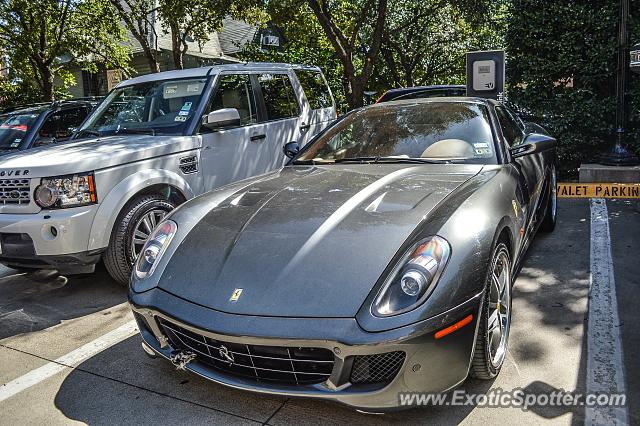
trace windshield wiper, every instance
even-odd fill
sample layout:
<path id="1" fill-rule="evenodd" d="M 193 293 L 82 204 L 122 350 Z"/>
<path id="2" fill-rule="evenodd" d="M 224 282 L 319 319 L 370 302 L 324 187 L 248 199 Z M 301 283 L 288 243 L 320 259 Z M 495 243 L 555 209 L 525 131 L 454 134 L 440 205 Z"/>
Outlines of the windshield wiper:
<path id="1" fill-rule="evenodd" d="M 91 136 L 99 137 L 100 135 L 101 134 L 97 131 L 92 130 L 88 129 L 82 129 L 75 132 L 74 138 L 78 138 L 79 137 L 83 134 L 87 134 Z"/>
<path id="2" fill-rule="evenodd" d="M 292 164 L 297 165 L 314 165 L 318 163 L 316 160 L 310 159 L 306 159 L 308 160 L 296 160 L 292 162 Z"/>
<path id="3" fill-rule="evenodd" d="M 114 134 L 148 134 L 154 136 L 155 136 L 155 130 L 151 128 L 135 128 L 119 127 L 115 132 Z"/>
<path id="4" fill-rule="evenodd" d="M 406 163 L 429 164 L 441 164 L 446 163 L 452 160 L 435 160 L 419 158 L 390 157 L 384 157 L 376 156 L 374 157 L 350 157 L 339 159 L 334 160 L 335 163 L 357 162 L 360 163 Z"/>

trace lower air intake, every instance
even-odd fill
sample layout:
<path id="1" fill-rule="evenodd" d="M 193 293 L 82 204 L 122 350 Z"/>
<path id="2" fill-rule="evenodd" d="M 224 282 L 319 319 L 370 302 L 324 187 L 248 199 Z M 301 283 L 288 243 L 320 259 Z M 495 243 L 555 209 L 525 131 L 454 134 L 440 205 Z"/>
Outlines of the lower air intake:
<path id="1" fill-rule="evenodd" d="M 351 374 L 351 382 L 355 384 L 363 384 L 387 382 L 391 381 L 398 373 L 404 362 L 406 354 L 399 350 L 394 352 L 390 352 L 378 354 L 361 356 L 355 356 Z"/>

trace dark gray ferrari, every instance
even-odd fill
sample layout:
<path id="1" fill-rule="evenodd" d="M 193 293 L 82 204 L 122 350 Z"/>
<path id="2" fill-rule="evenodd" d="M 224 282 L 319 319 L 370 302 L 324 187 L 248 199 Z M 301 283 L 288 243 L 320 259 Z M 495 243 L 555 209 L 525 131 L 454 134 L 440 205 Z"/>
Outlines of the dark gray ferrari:
<path id="1" fill-rule="evenodd" d="M 438 98 L 382 103 L 351 112 L 329 127 L 300 151 L 296 143 L 285 144 L 285 153 L 293 159 L 281 170 L 227 186 L 189 201 L 169 215 L 152 233 L 136 263 L 130 285 L 129 298 L 148 354 L 168 359 L 177 366 L 227 386 L 259 392 L 333 400 L 368 411 L 399 407 L 401 392 L 443 393 L 471 376 L 483 379 L 496 377 L 506 357 L 511 317 L 511 287 L 523 257 L 537 230 L 553 231 L 556 220 L 556 141 L 540 126 L 525 122 L 501 103 L 475 98 Z"/>

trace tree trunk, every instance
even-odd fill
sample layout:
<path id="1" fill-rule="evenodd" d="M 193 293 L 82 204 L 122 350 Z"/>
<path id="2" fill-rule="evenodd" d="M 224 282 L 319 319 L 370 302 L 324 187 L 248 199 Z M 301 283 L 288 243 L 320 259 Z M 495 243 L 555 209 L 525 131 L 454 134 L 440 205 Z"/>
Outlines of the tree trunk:
<path id="1" fill-rule="evenodd" d="M 361 107 L 364 105 L 364 89 L 366 85 L 366 82 L 362 76 L 359 77 L 353 76 L 349 84 L 350 88 L 349 92 L 345 95 L 350 108 L 353 109 Z"/>
<path id="2" fill-rule="evenodd" d="M 172 45 L 172 54 L 175 68 L 179 70 L 184 69 L 183 56 L 182 45 L 181 40 L 180 27 L 175 23 L 171 23 L 170 26 Z"/>
<path id="3" fill-rule="evenodd" d="M 156 58 L 154 53 L 149 50 L 145 50 L 145 54 L 150 70 L 151 73 L 156 73 L 160 72 L 160 67 L 159 63 Z"/>
<path id="4" fill-rule="evenodd" d="M 38 71 L 39 71 L 42 77 L 41 79 L 42 83 L 42 97 L 43 101 L 48 102 L 54 101 L 54 77 L 52 72 L 50 66 L 45 64 L 41 64 Z"/>

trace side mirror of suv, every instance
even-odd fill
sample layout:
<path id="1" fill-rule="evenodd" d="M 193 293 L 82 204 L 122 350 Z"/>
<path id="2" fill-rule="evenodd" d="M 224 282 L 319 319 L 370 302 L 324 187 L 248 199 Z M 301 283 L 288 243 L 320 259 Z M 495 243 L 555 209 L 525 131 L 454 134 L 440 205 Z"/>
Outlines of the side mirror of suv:
<path id="1" fill-rule="evenodd" d="M 202 125 L 209 129 L 217 129 L 229 127 L 235 127 L 240 126 L 240 116 L 238 110 L 234 108 L 224 108 L 213 111 L 202 117 Z"/>
<path id="2" fill-rule="evenodd" d="M 284 155 L 289 158 L 292 158 L 297 155 L 300 150 L 300 146 L 299 146 L 298 142 L 293 141 L 284 145 L 283 148 Z"/>

